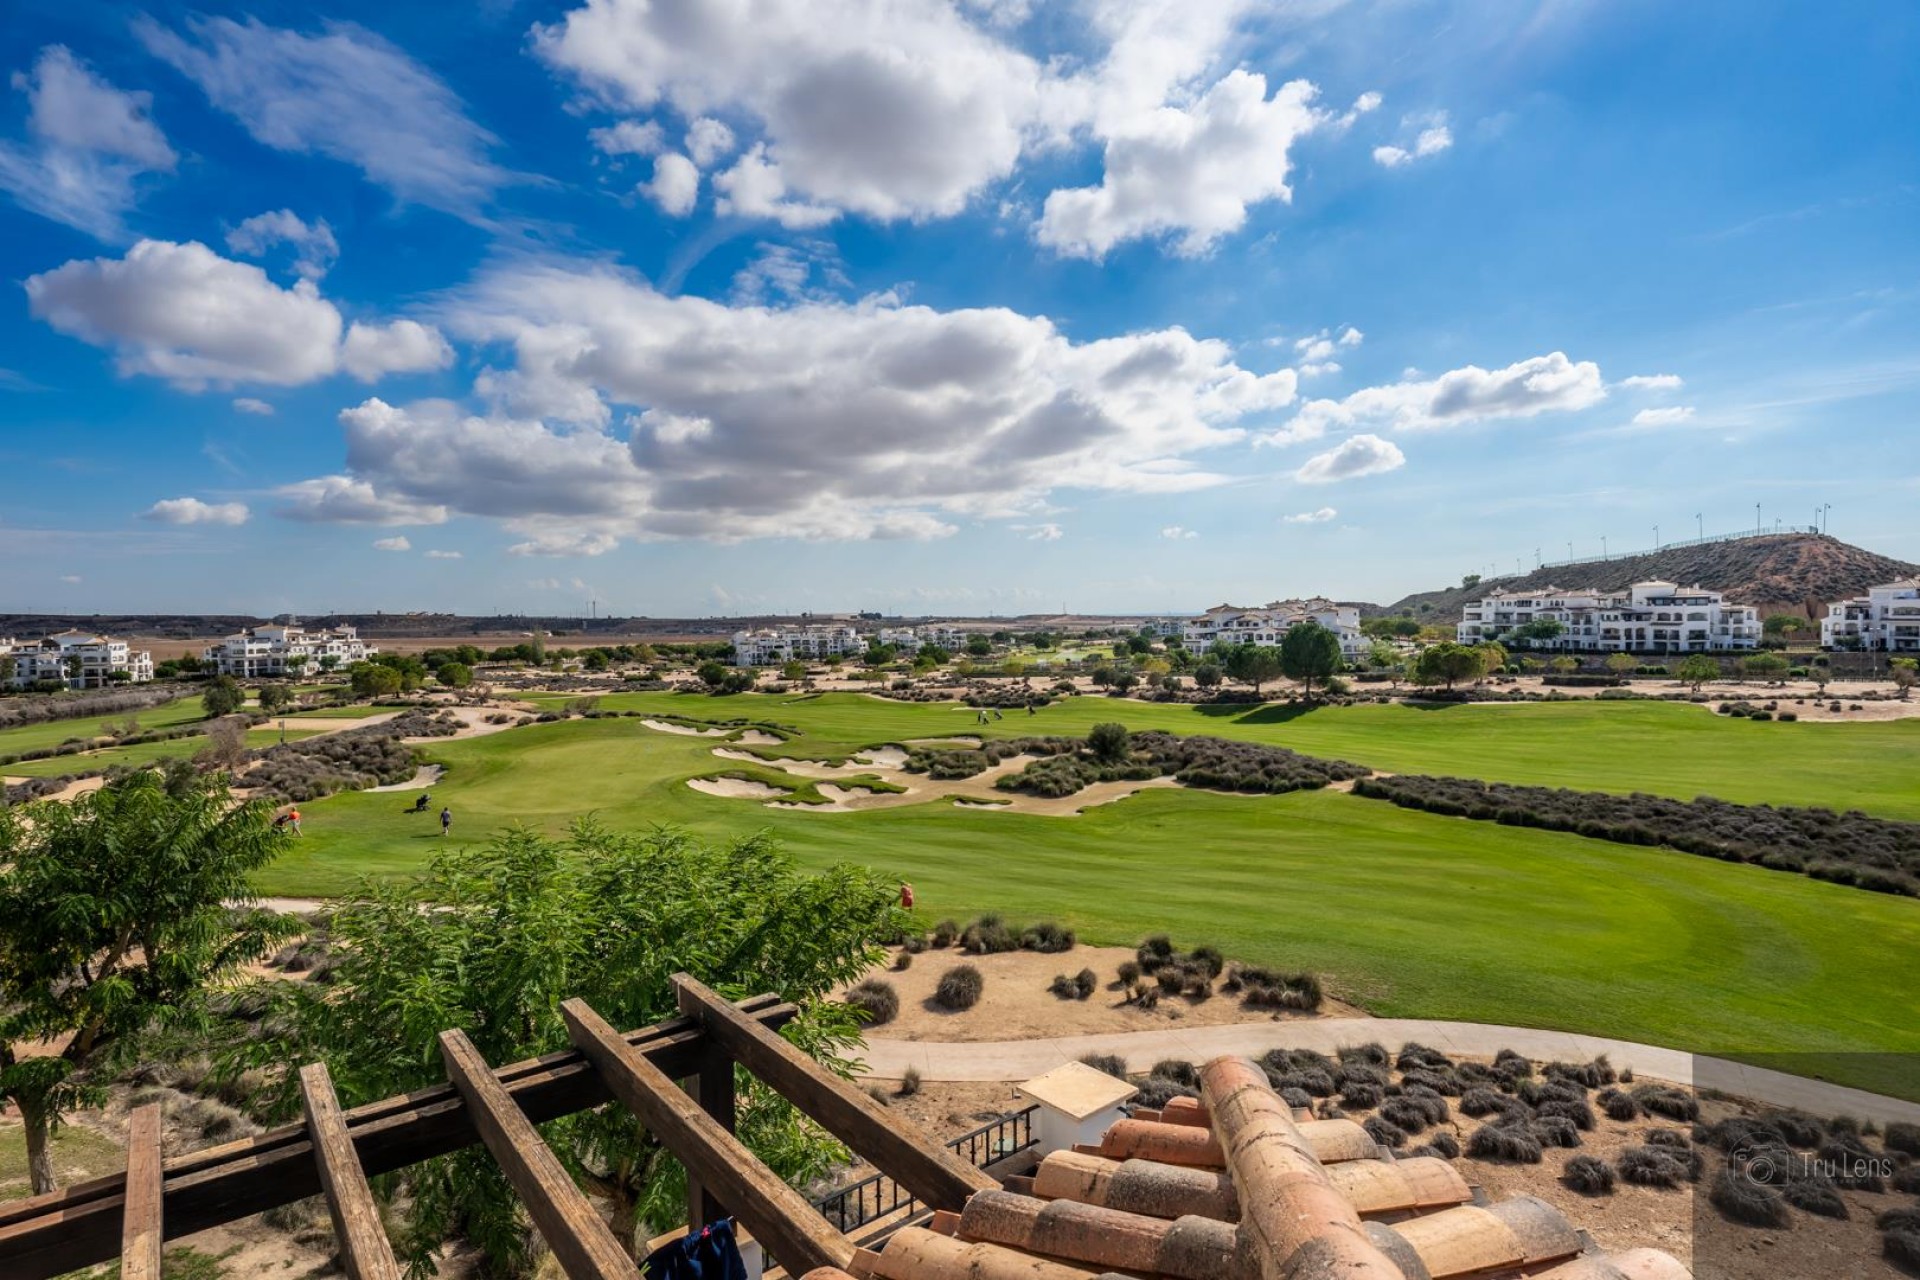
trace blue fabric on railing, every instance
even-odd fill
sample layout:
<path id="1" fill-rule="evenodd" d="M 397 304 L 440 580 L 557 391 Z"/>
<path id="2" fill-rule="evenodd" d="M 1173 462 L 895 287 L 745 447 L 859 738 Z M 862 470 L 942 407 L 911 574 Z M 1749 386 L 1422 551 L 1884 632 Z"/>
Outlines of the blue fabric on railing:
<path id="1" fill-rule="evenodd" d="M 646 1260 L 643 1269 L 646 1280 L 746 1280 L 745 1265 L 735 1238 L 733 1221 L 723 1219 L 654 1251 Z"/>

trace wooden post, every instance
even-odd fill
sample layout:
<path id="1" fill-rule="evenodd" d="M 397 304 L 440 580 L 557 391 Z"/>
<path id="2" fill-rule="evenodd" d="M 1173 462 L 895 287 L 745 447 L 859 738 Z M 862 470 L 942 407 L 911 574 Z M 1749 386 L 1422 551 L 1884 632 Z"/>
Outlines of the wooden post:
<path id="1" fill-rule="evenodd" d="M 161 1280 L 163 1225 L 163 1172 L 161 1152 L 161 1110 L 157 1103 L 135 1109 L 129 1116 L 127 1159 L 121 1249 L 121 1274 L 124 1280 Z"/>
<path id="2" fill-rule="evenodd" d="M 537 1229 L 571 1280 L 637 1280 L 639 1272 L 609 1229 L 499 1081 L 465 1033 L 456 1029 L 442 1032 L 438 1040 L 449 1077 L 467 1105 L 483 1141 L 525 1205 Z"/>
<path id="3" fill-rule="evenodd" d="M 299 1079 L 306 1124 L 345 1269 L 351 1280 L 401 1280 L 401 1273 L 384 1230 L 379 1211 L 354 1149 L 326 1064 L 314 1062 L 301 1070 Z"/>
<path id="4" fill-rule="evenodd" d="M 700 1055 L 700 1070 L 687 1081 L 691 1095 L 703 1110 L 727 1134 L 734 1134 L 737 1128 L 734 1066 L 732 1058 L 721 1048 L 710 1044 Z M 713 1193 L 714 1189 L 688 1171 L 688 1224 L 691 1231 L 731 1215 L 723 1201 Z"/>
<path id="5" fill-rule="evenodd" d="M 582 1000 L 565 1001 L 561 1009 L 571 1040 L 599 1071 L 608 1087 L 687 1168 L 688 1174 L 735 1206 L 740 1221 L 789 1274 L 797 1275 L 816 1267 L 848 1265 L 854 1246 L 807 1202 L 644 1057 L 620 1041 L 613 1028 Z"/>
<path id="6" fill-rule="evenodd" d="M 887 1111 L 848 1081 L 834 1076 L 790 1043 L 760 1025 L 697 980 L 683 973 L 673 976 L 680 1011 L 698 1019 L 715 1042 L 739 1062 L 929 1207 L 959 1212 L 975 1191 L 999 1189 L 997 1180 L 927 1138 L 906 1119 Z"/>

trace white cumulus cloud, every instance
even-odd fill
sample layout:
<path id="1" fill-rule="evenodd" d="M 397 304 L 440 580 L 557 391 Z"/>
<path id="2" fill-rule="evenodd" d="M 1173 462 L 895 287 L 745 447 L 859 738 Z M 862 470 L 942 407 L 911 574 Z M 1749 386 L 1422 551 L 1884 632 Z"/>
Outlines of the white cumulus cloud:
<path id="1" fill-rule="evenodd" d="M 615 156 L 630 155 L 656 155 L 665 148 L 664 129 L 656 121 L 619 121 L 610 126 L 590 130 L 589 137 L 596 148 L 606 154 Z"/>
<path id="2" fill-rule="evenodd" d="M 370 483 L 343 475 L 331 475 L 297 482 L 279 488 L 276 495 L 284 501 L 278 513 L 290 519 L 316 522 L 381 525 L 443 524 L 448 517 L 447 507 L 378 494 Z"/>
<path id="3" fill-rule="evenodd" d="M 1385 473 L 1402 467 L 1405 463 L 1404 453 L 1391 442 L 1371 434 L 1361 434 L 1349 438 L 1334 448 L 1309 458 L 1295 473 L 1295 479 L 1303 483 L 1321 484 Z"/>
<path id="4" fill-rule="evenodd" d="M 183 497 L 158 501 L 143 514 L 142 518 L 156 522 L 175 525 L 203 525 L 238 526 L 247 522 L 251 513 L 246 504 L 238 502 L 209 504 L 197 498 Z"/>
<path id="5" fill-rule="evenodd" d="M 1405 167 L 1416 160 L 1439 154 L 1452 146 L 1454 139 L 1447 121 L 1447 113 L 1442 111 L 1419 117 L 1408 117 L 1402 126 L 1417 131 L 1407 146 L 1387 145 L 1376 147 L 1372 154 L 1376 163 L 1388 168 Z"/>
<path id="6" fill-rule="evenodd" d="M 1290 524 L 1309 524 L 1330 522 L 1337 517 L 1337 510 L 1331 507 L 1323 507 L 1315 510 L 1283 516 L 1283 522 Z"/>
<path id="7" fill-rule="evenodd" d="M 1160 532 L 1161 537 L 1172 540 L 1187 540 L 1199 538 L 1199 533 L 1195 530 L 1176 525 L 1163 527 Z"/>
<path id="8" fill-rule="evenodd" d="M 431 549 L 424 553 L 425 559 L 456 560 L 464 558 L 462 552 L 453 550 Z"/>
<path id="9" fill-rule="evenodd" d="M 251 216 L 227 233 L 226 244 L 230 251 L 252 257 L 263 257 L 277 245 L 286 244 L 295 251 L 294 267 L 298 274 L 316 281 L 325 275 L 339 255 L 339 246 L 328 223 L 319 217 L 309 224 L 287 208 Z"/>
<path id="10" fill-rule="evenodd" d="M 395 536 L 375 540 L 371 545 L 378 550 L 388 552 L 406 552 L 411 550 L 411 542 L 406 536 Z"/>
<path id="11" fill-rule="evenodd" d="M 885 299 L 812 300 L 779 309 L 670 295 L 604 265 L 556 261 L 500 266 L 448 301 L 442 318 L 459 336 L 514 351 L 514 364 L 476 378 L 480 410 L 437 399 L 398 405 L 374 398 L 341 413 L 353 494 L 496 519 L 524 538 L 521 554 L 596 555 L 626 538 L 927 538 L 953 533 L 959 519 L 1031 519 L 1056 487 L 1139 493 L 1181 492 L 1224 482 L 1195 455 L 1246 439 L 1245 420 L 1293 402 L 1293 372 L 1258 373 L 1238 366 L 1228 345 L 1171 328 L 1074 343 L 1047 320 L 999 308 L 941 311 Z"/>
<path id="12" fill-rule="evenodd" d="M 257 416 L 273 416 L 276 412 L 273 405 L 261 399 L 250 397 L 242 397 L 232 400 L 232 407 L 238 412 L 245 414 Z"/>
<path id="13" fill-rule="evenodd" d="M 1411 380 L 1360 390 L 1341 400 L 1312 400 L 1303 405 L 1296 416 L 1268 439 L 1279 444 L 1318 438 L 1332 429 L 1378 428 L 1399 431 L 1429 430 L 1493 419 L 1526 418 L 1549 412 L 1571 412 L 1589 407 L 1604 399 L 1606 392 L 1597 363 L 1572 361 L 1562 352 L 1552 352 L 1493 371 L 1470 365 L 1429 380 Z"/>
<path id="14" fill-rule="evenodd" d="M 27 138 L 23 141 L 0 140 L 0 187 L 25 209 L 110 242 L 124 239 L 123 217 L 134 207 L 143 175 L 173 171 L 178 157 L 149 115 L 151 94 L 117 89 L 62 45 L 50 45 L 42 50 L 31 72 L 15 72 L 9 83 L 28 98 Z"/>
<path id="15" fill-rule="evenodd" d="M 384 324 L 355 322 L 343 341 L 343 316 L 309 278 L 282 289 L 257 266 L 223 258 L 200 243 L 141 240 L 120 259 L 75 260 L 25 280 L 31 313 L 62 333 L 115 351 L 119 372 L 160 377 L 188 390 L 245 383 L 291 386 L 319 380 L 342 367 L 365 381 L 387 372 L 445 367 L 452 353 L 436 329 L 406 319 Z"/>
<path id="16" fill-rule="evenodd" d="M 1619 385 L 1626 389 L 1663 391 L 1680 389 L 1684 384 L 1683 380 L 1679 375 L 1669 374 L 1657 374 L 1655 375 L 1635 375 L 1622 379 Z"/>
<path id="17" fill-rule="evenodd" d="M 321 155 L 351 165 L 402 200 L 469 216 L 510 176 L 488 158 L 495 138 L 468 118 L 458 96 L 430 70 L 381 37 L 352 23 L 328 22 L 315 35 L 268 26 L 252 18 L 196 17 L 187 19 L 185 35 L 144 17 L 135 21 L 135 32 L 150 52 L 196 83 L 215 107 L 239 121 L 258 142 L 281 151 Z"/>
<path id="18" fill-rule="evenodd" d="M 1036 525 L 1019 525 L 1013 526 L 1016 532 L 1020 532 L 1026 540 L 1052 542 L 1064 538 L 1064 529 L 1058 523 L 1043 523 Z"/>
<path id="19" fill-rule="evenodd" d="M 677 153 L 668 152 L 659 156 L 654 160 L 653 177 L 640 188 L 668 215 L 678 217 L 688 215 L 697 203 L 701 172 L 690 159 Z"/>
<path id="20" fill-rule="evenodd" d="M 1633 416 L 1631 425 L 1643 427 L 1676 425 L 1694 417 L 1695 409 L 1691 406 L 1673 406 L 1642 409 Z"/>
<path id="21" fill-rule="evenodd" d="M 718 159 L 731 152 L 736 144 L 735 132 L 722 121 L 709 117 L 701 117 L 690 124 L 687 132 L 686 149 L 693 162 L 702 169 L 710 168 Z"/>

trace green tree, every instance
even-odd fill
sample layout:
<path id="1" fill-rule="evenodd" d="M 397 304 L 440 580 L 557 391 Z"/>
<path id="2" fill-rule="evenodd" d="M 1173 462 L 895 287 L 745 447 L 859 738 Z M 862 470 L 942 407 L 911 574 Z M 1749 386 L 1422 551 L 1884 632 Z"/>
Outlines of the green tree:
<path id="1" fill-rule="evenodd" d="M 330 673 L 339 666 L 340 659 L 338 655 L 327 654 L 320 657 L 319 664 L 323 673 Z"/>
<path id="2" fill-rule="evenodd" d="M 1135 655 L 1144 655 L 1150 653 L 1152 649 L 1152 645 L 1146 637 L 1138 635 L 1127 638 L 1125 647 L 1128 654 Z M 1115 656 L 1121 656 L 1117 652 Z"/>
<path id="3" fill-rule="evenodd" d="M 1224 673 L 1220 665 L 1211 661 L 1202 661 L 1194 668 L 1193 675 L 1196 686 L 1202 689 L 1215 689 L 1222 683 Z"/>
<path id="4" fill-rule="evenodd" d="M 1492 640 L 1479 642 L 1475 647 L 1482 657 L 1484 673 L 1498 672 L 1508 664 L 1510 655 L 1504 645 Z"/>
<path id="5" fill-rule="evenodd" d="M 1633 655 L 1625 653 L 1612 653 L 1605 661 L 1605 665 L 1608 671 L 1618 676 L 1625 676 L 1633 672 L 1639 664 L 1637 660 Z"/>
<path id="6" fill-rule="evenodd" d="M 290 705 L 294 699 L 292 690 L 284 684 L 275 683 L 262 686 L 256 693 L 256 698 L 261 709 L 269 713 L 275 713 Z"/>
<path id="7" fill-rule="evenodd" d="M 203 691 L 203 703 L 208 718 L 218 718 L 236 713 L 245 704 L 246 692 L 232 676 L 220 675 L 209 682 Z"/>
<path id="8" fill-rule="evenodd" d="M 374 698 L 393 695 L 402 691 L 402 674 L 389 665 L 367 662 L 354 664 L 349 671 L 350 687 L 354 696 L 361 698 Z"/>
<path id="9" fill-rule="evenodd" d="M 1794 614 L 1782 613 L 1767 617 L 1763 623 L 1763 635 L 1769 643 L 1782 648 L 1786 647 L 1794 635 L 1806 628 L 1807 624 L 1805 620 Z"/>
<path id="10" fill-rule="evenodd" d="M 544 630 L 536 628 L 531 633 L 528 649 L 530 663 L 539 666 L 544 666 L 547 658 Z"/>
<path id="11" fill-rule="evenodd" d="M 805 679 L 807 672 L 805 663 L 796 659 L 792 659 L 784 663 L 781 669 L 782 678 L 788 681 L 800 681 Z"/>
<path id="12" fill-rule="evenodd" d="M 1252 685 L 1257 696 L 1265 683 L 1281 675 L 1285 669 L 1279 647 L 1246 644 L 1236 646 L 1228 657 L 1226 663 L 1226 672 L 1235 678 Z"/>
<path id="13" fill-rule="evenodd" d="M 1124 695 L 1140 683 L 1140 675 L 1129 669 L 1121 669 L 1115 673 L 1110 686 Z"/>
<path id="14" fill-rule="evenodd" d="M 1567 655 L 1561 655 L 1552 659 L 1549 664 L 1552 670 L 1563 675 L 1570 674 L 1578 670 L 1580 664 L 1578 659 Z"/>
<path id="15" fill-rule="evenodd" d="M 1463 577 L 1461 584 L 1462 589 L 1471 589 L 1479 585 L 1483 577 L 1479 574 L 1468 574 Z"/>
<path id="16" fill-rule="evenodd" d="M 347 1106 L 431 1085 L 443 1077 L 435 1042 L 441 1028 L 461 1027 L 490 1062 L 503 1064 L 567 1047 L 560 1000 L 579 996 L 620 1029 L 644 1025 L 675 1014 L 670 975 L 682 968 L 731 998 L 772 991 L 803 1009 L 783 1035 L 843 1074 L 858 1030 L 855 1016 L 831 994 L 881 956 L 878 942 L 903 926 L 895 882 L 850 863 L 803 875 L 765 834 L 714 847 L 673 831 L 619 836 L 582 821 L 564 843 L 517 831 L 480 850 L 448 852 L 411 884 L 368 884 L 332 917 L 337 960 L 330 987 L 265 983 L 274 1005 L 260 1038 L 237 1046 L 228 1068 L 326 1061 Z M 510 1276 L 529 1270 L 528 1239 L 511 1191 L 485 1149 L 475 1147 L 408 1170 L 397 1246 L 415 1268 L 427 1268 L 435 1247 L 457 1232 L 484 1252 L 489 1275 Z M 613 1208 L 618 1229 L 664 1230 L 684 1214 L 684 1176 L 676 1161 L 618 1104 L 543 1125 L 543 1137 Z M 768 1090 L 744 1076 L 738 1126 L 741 1140 L 790 1182 L 802 1183 L 827 1173 L 845 1153 Z M 287 1116 L 298 1115 L 297 1080 L 281 1075 L 277 1103 Z"/>
<path id="17" fill-rule="evenodd" d="M 604 672 L 610 668 L 611 662 L 608 656 L 603 650 L 593 649 L 586 652 L 581 659 L 582 669 L 589 672 Z"/>
<path id="18" fill-rule="evenodd" d="M 1692 654 L 1684 658 L 1673 672 L 1678 680 L 1690 686 L 1693 692 L 1698 693 L 1704 683 L 1721 678 L 1722 670 L 1719 661 L 1705 654 Z"/>
<path id="19" fill-rule="evenodd" d="M 17 661 L 12 655 L 0 655 L 0 685 L 10 686 L 16 676 L 17 670 Z"/>
<path id="20" fill-rule="evenodd" d="M 1565 632 L 1565 626 L 1560 620 L 1549 618 L 1537 618 L 1514 629 L 1510 635 L 1530 646 L 1549 643 Z"/>
<path id="21" fill-rule="evenodd" d="M 1105 764 L 1116 764 L 1125 760 L 1130 752 L 1130 733 L 1125 725 L 1117 722 L 1102 722 L 1093 726 L 1088 735 L 1088 746 L 1095 759 Z"/>
<path id="22" fill-rule="evenodd" d="M 727 668 L 719 661 L 708 659 L 696 668 L 696 676 L 710 688 L 718 688 L 725 682 L 728 674 Z"/>
<path id="23" fill-rule="evenodd" d="M 471 667 L 464 662 L 452 661 L 441 664 L 436 673 L 436 679 L 443 686 L 456 689 L 469 687 L 474 679 Z"/>
<path id="24" fill-rule="evenodd" d="M 1907 700 L 1911 691 L 1920 681 L 1920 661 L 1907 657 L 1890 658 L 1890 675 L 1898 690 L 1900 699 Z"/>
<path id="25" fill-rule="evenodd" d="M 1282 673 L 1287 677 L 1302 683 L 1307 697 L 1312 698 L 1314 680 L 1333 676 L 1340 668 L 1342 655 L 1338 635 L 1317 622 L 1308 619 L 1290 627 L 1284 634 L 1279 647 Z"/>
<path id="26" fill-rule="evenodd" d="M 203 1014 L 208 988 L 259 956 L 288 934 L 283 918 L 250 908 L 249 876 L 272 860 L 280 846 L 269 826 L 269 807 L 259 800 L 232 804 L 225 777 L 180 770 L 132 773 L 70 803 L 42 802 L 0 812 L 0 1095 L 21 1108 L 32 1191 L 43 1194 L 56 1186 L 47 1140 L 64 1115 L 76 1107 L 103 1105 L 105 1077 L 149 1024 L 160 1020 L 193 1021 Z M 59 1044 L 57 1054 L 28 1053 L 34 1044 Z"/>
<path id="27" fill-rule="evenodd" d="M 976 634 L 968 638 L 965 645 L 966 652 L 972 657 L 984 657 L 991 653 L 992 647 L 992 641 L 986 636 Z"/>
<path id="28" fill-rule="evenodd" d="M 309 664 L 309 656 L 304 654 L 291 654 L 284 661 L 284 667 L 289 676 L 297 677 L 302 670 Z"/>
<path id="29" fill-rule="evenodd" d="M 1089 676 L 1095 685 L 1103 688 L 1111 686 L 1114 682 L 1118 673 L 1112 665 L 1102 664 L 1094 667 Z"/>
<path id="30" fill-rule="evenodd" d="M 1741 674 L 1746 677 L 1770 683 L 1779 680 L 1787 672 L 1789 665 L 1785 659 L 1772 653 L 1757 653 L 1739 660 L 1738 664 Z"/>
<path id="31" fill-rule="evenodd" d="M 1443 684 L 1450 691 L 1459 680 L 1472 680 L 1483 673 L 1483 655 L 1475 648 L 1453 642 L 1442 642 L 1427 647 L 1420 652 L 1414 666 L 1414 678 L 1422 684 Z"/>

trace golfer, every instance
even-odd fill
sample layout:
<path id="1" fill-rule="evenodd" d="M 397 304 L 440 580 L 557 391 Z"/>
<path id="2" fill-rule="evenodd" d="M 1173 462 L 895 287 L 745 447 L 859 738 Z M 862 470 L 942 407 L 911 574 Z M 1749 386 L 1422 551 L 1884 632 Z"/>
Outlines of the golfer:
<path id="1" fill-rule="evenodd" d="M 448 835 L 452 820 L 450 808 L 443 807 L 440 814 L 440 820 L 443 838 Z"/>

